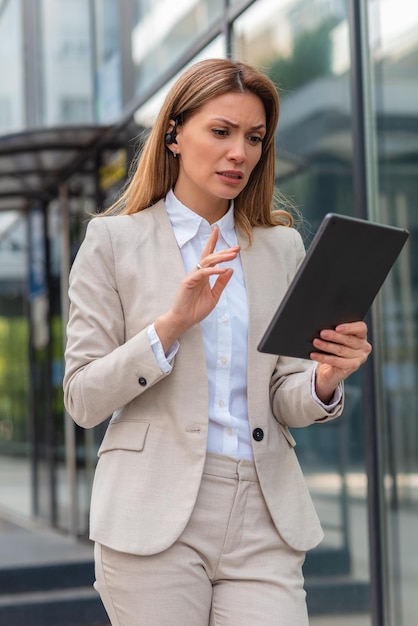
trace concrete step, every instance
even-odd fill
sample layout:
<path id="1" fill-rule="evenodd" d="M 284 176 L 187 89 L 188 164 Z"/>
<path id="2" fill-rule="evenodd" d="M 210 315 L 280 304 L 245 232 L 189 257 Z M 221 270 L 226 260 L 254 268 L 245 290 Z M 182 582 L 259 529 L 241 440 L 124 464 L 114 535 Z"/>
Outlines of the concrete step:
<path id="1" fill-rule="evenodd" d="M 304 585 L 307 592 L 307 604 L 310 615 L 349 615 L 367 613 L 370 611 L 369 581 L 357 580 L 348 576 L 333 576 L 328 578 L 324 576 L 307 578 Z"/>
<path id="2" fill-rule="evenodd" d="M 65 589 L 75 587 L 91 587 L 94 581 L 94 563 L 90 560 L 86 561 L 57 563 L 0 568 L 0 599 L 2 594 L 12 594 L 36 591 L 59 589 Z"/>
<path id="3" fill-rule="evenodd" d="M 304 566 L 305 586 L 307 593 L 308 607 L 311 615 L 321 615 L 367 613 L 370 607 L 369 590 L 369 581 L 355 578 L 352 574 L 350 554 L 346 548 L 342 547 L 321 547 L 308 552 Z"/>
<path id="4" fill-rule="evenodd" d="M 109 623 L 107 617 L 97 593 L 91 588 L 75 588 L 70 590 L 58 591 L 37 592 L 5 595 L 0 596 L 0 626 L 52 626 L 102 626 Z"/>
<path id="5" fill-rule="evenodd" d="M 97 592 L 93 589 L 94 573 L 93 562 L 88 561 L 46 565 L 0 569 L 0 626 L 70 626 L 102 626 L 109 624 L 107 616 Z"/>
<path id="6" fill-rule="evenodd" d="M 90 626 L 107 624 L 107 617 L 98 595 L 92 587 L 93 575 L 93 563 L 71 563 L 58 565 L 0 570 L 0 626 L 44 626 L 48 624 L 55 626 Z M 306 579 L 306 585 L 309 611 L 311 615 L 349 614 L 367 612 L 369 608 L 369 581 L 356 580 L 348 576 L 311 576 Z"/>

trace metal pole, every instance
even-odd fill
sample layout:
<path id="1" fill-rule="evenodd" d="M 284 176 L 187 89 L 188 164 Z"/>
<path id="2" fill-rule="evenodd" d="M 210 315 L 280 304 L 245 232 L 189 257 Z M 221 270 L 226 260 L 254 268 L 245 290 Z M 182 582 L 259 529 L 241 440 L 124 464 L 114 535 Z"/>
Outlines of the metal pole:
<path id="1" fill-rule="evenodd" d="M 29 334 L 28 356 L 30 379 L 29 387 L 28 420 L 29 455 L 30 459 L 31 477 L 31 512 L 34 517 L 38 517 L 40 512 L 39 495 L 39 442 L 37 437 L 35 385 L 35 381 L 37 373 L 35 363 L 34 336 L 33 306 L 31 295 L 31 275 L 33 259 L 33 245 L 31 239 L 31 212 L 34 208 L 30 205 L 26 219 L 26 225 L 27 231 L 26 235 L 28 244 L 27 269 L 27 307 Z"/>
<path id="2" fill-rule="evenodd" d="M 61 256 L 60 261 L 61 265 L 60 269 L 61 277 L 60 284 L 61 288 L 60 292 L 64 345 L 64 349 L 66 340 L 65 330 L 68 322 L 69 314 L 69 300 L 68 296 L 69 276 L 71 261 L 69 231 L 70 227 L 68 193 L 68 188 L 66 183 L 61 183 L 59 191 L 61 214 Z M 71 536 L 77 536 L 79 511 L 78 510 L 77 485 L 76 450 L 75 424 L 69 414 L 64 409 L 65 459 L 68 486 L 69 502 L 68 531 Z"/>
<path id="3" fill-rule="evenodd" d="M 350 38 L 353 150 L 353 167 L 354 201 L 356 213 L 360 218 L 367 218 L 370 214 L 373 201 L 373 185 L 376 179 L 373 175 L 374 163 L 371 152 L 373 137 L 367 134 L 366 120 L 372 118 L 371 103 L 371 89 L 368 71 L 367 2 L 362 0 L 348 0 Z M 376 391 L 373 359 L 369 359 L 362 370 L 364 395 L 365 458 L 368 486 L 367 504 L 368 508 L 371 612 L 373 626 L 384 626 L 388 623 L 385 598 L 384 518 L 382 503 L 384 499 L 383 487 L 381 477 L 381 464 L 379 426 L 376 402 Z M 371 316 L 367 319 L 371 331 Z"/>

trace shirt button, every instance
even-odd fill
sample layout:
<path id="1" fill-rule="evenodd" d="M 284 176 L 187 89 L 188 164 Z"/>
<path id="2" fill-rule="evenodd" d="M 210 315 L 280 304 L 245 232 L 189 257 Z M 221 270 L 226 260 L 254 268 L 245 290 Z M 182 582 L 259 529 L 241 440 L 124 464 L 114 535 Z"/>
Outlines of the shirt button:
<path id="1" fill-rule="evenodd" d="M 232 428 L 228 428 L 227 430 L 227 434 L 230 436 L 234 435 L 233 434 L 233 432 Z"/>
<path id="2" fill-rule="evenodd" d="M 225 405 L 225 401 L 221 399 L 218 404 L 220 405 L 218 406 L 224 407 Z"/>
<path id="3" fill-rule="evenodd" d="M 220 317 L 220 321 L 224 323 L 226 323 L 228 321 L 228 317 L 227 315 L 223 315 Z"/>
<path id="4" fill-rule="evenodd" d="M 220 360 L 220 361 L 222 365 L 226 365 L 228 361 L 226 357 L 222 357 Z"/>
<path id="5" fill-rule="evenodd" d="M 263 440 L 264 436 L 264 431 L 260 428 L 255 428 L 253 431 L 252 436 L 253 434 L 253 439 L 258 442 Z"/>
<path id="6" fill-rule="evenodd" d="M 139 377 L 138 381 L 139 385 L 144 386 L 148 385 L 147 384 L 147 380 L 143 377 Z"/>

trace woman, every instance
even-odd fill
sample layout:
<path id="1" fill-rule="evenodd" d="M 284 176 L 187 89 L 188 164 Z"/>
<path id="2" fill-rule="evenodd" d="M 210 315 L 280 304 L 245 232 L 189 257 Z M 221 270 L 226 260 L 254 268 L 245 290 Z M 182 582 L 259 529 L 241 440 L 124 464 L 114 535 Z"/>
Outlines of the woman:
<path id="1" fill-rule="evenodd" d="M 305 252 L 287 211 L 272 211 L 274 180 L 274 134 L 278 119 L 278 96 L 270 79 L 247 65 L 215 58 L 195 64 L 180 77 L 168 95 L 139 160 L 133 178 L 119 202 L 104 216 L 92 220 L 71 272 L 70 291 L 71 302 L 64 386 L 66 407 L 77 423 L 89 429 L 113 414 L 99 452 L 91 505 L 91 537 L 95 544 L 96 584 L 113 626 L 261 626 L 296 626 L 308 624 L 302 570 L 305 552 L 321 542 L 322 531 L 293 450 L 294 441 L 288 429 L 335 418 L 342 412 L 342 381 L 364 363 L 370 351 L 365 323 L 344 324 L 335 330 L 324 329 L 310 361 L 260 354 L 256 347 Z"/>

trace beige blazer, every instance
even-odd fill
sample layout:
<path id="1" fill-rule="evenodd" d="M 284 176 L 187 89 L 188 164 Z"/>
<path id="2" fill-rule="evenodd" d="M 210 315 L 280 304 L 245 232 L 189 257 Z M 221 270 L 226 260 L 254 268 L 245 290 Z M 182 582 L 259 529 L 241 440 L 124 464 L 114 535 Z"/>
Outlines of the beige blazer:
<path id="1" fill-rule="evenodd" d="M 180 252 L 162 200 L 154 206 L 134 215 L 96 218 L 89 223 L 85 239 L 77 255 L 70 277 L 70 319 L 68 323 L 64 391 L 66 409 L 78 424 L 87 428 L 95 426 L 113 414 L 100 448 L 91 501 L 91 539 L 117 550 L 142 555 L 157 553 L 169 547 L 179 536 L 187 524 L 197 497 L 205 459 L 208 424 L 208 397 L 206 365 L 200 327 L 196 325 L 181 337 L 171 374 L 164 374 L 158 367 L 148 340 L 146 327 L 169 308 L 185 271 Z M 342 411 L 342 405 L 328 415 L 310 395 L 312 362 L 262 354 L 255 349 L 262 335 L 304 254 L 301 238 L 293 228 L 280 227 L 254 228 L 254 240 L 251 247 L 239 236 L 249 305 L 248 404 L 251 431 L 260 427 L 265 435 L 261 441 L 253 440 L 254 458 L 262 490 L 276 527 L 283 538 L 295 549 L 307 550 L 321 542 L 323 534 L 293 448 L 295 444 L 287 426 L 300 427 L 335 417 Z"/>

